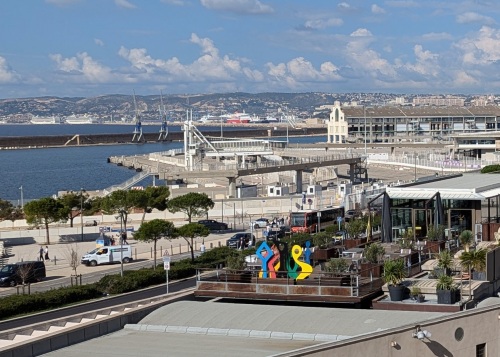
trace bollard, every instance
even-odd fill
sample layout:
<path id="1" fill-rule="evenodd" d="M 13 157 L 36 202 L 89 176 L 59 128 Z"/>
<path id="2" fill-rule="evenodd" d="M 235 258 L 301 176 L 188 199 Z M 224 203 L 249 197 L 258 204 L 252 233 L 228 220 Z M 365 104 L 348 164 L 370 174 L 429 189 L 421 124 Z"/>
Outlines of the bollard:
<path id="1" fill-rule="evenodd" d="M 221 247 L 221 242 L 219 240 L 218 245 L 218 247 Z"/>
<path id="2" fill-rule="evenodd" d="M 179 244 L 179 254 L 183 253 L 181 251 L 181 244 Z"/>
<path id="3" fill-rule="evenodd" d="M 57 259 L 55 255 L 54 258 L 54 265 L 57 265 Z"/>
<path id="4" fill-rule="evenodd" d="M 213 247 L 213 243 L 211 241 L 210 243 L 210 249 L 214 248 Z"/>
<path id="5" fill-rule="evenodd" d="M 135 248 L 135 260 L 137 260 L 137 248 Z"/>
<path id="6" fill-rule="evenodd" d="M 170 255 L 173 255 L 173 247 L 171 244 L 171 248 Z"/>
<path id="7" fill-rule="evenodd" d="M 151 246 L 150 255 L 151 255 L 150 258 L 153 258 L 153 249 Z"/>
<path id="8" fill-rule="evenodd" d="M 160 247 L 160 256 L 164 255 L 163 254 L 163 249 L 161 245 Z"/>
<path id="9" fill-rule="evenodd" d="M 80 286 L 82 286 L 82 274 L 79 275 L 80 281 Z"/>

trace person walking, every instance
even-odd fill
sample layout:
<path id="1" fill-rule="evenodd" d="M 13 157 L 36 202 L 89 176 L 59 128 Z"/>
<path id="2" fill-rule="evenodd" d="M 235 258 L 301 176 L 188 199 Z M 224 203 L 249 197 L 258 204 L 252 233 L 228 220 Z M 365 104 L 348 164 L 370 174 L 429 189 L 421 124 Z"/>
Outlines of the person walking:
<path id="1" fill-rule="evenodd" d="M 44 250 L 45 258 L 44 256 L 45 260 L 46 261 L 50 261 L 49 254 L 48 246 L 46 246 Z"/>
<path id="2" fill-rule="evenodd" d="M 44 260 L 44 251 L 43 246 L 40 246 L 39 253 L 39 260 L 42 261 Z"/>

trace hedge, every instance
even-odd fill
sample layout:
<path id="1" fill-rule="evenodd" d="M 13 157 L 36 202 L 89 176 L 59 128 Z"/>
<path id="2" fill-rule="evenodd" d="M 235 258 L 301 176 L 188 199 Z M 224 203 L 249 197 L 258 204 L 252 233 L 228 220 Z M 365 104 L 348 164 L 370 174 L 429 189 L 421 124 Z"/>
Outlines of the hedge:
<path id="1" fill-rule="evenodd" d="M 125 271 L 123 277 L 119 274 L 108 275 L 101 278 L 98 282 L 81 286 L 63 287 L 43 292 L 39 292 L 29 295 L 13 295 L 0 298 L 0 320 L 18 315 L 42 311 L 101 297 L 107 294 L 119 294 L 144 288 L 153 285 L 161 284 L 166 282 L 166 275 L 162 265 L 158 265 L 156 269 L 146 268 Z M 169 279 L 176 280 L 195 276 L 197 268 L 210 268 L 226 264 L 228 257 L 239 253 L 235 250 L 225 247 L 219 247 L 206 252 L 192 262 L 190 258 L 172 262 L 169 272 Z M 249 250 L 248 253 L 254 252 Z"/>

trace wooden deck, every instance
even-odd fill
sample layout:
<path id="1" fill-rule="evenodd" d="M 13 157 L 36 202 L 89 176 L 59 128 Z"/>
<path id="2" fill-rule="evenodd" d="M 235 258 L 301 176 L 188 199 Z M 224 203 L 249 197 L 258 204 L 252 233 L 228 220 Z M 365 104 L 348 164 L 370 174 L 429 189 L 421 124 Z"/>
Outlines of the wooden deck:
<path id="1" fill-rule="evenodd" d="M 209 272 L 202 275 L 198 273 L 197 287 L 194 294 L 200 297 L 214 297 L 242 299 L 286 301 L 315 302 L 357 304 L 369 301 L 382 293 L 382 280 L 378 278 L 365 278 L 355 274 L 344 274 L 340 276 L 333 276 L 325 274 L 313 274 L 307 279 L 295 281 L 289 278 L 258 278 L 258 272 L 243 272 L 236 274 L 230 274 L 223 270 Z"/>

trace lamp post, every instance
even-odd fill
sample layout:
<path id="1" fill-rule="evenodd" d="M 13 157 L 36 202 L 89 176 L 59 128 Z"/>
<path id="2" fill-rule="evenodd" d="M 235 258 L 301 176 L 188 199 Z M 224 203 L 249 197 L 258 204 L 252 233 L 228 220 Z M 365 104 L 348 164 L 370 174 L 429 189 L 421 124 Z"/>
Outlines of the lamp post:
<path id="1" fill-rule="evenodd" d="M 21 201 L 21 209 L 25 208 L 24 207 L 23 189 L 23 188 L 22 184 L 19 188 L 20 189 Z"/>
<path id="2" fill-rule="evenodd" d="M 122 209 L 119 210 L 120 218 L 120 260 L 121 268 L 120 272 L 122 278 L 124 274 L 123 257 L 123 216 L 124 210 Z"/>
<path id="3" fill-rule="evenodd" d="M 415 153 L 414 158 L 414 179 L 416 183 L 417 180 L 417 167 L 416 163 L 417 157 L 417 153 Z"/>
<path id="4" fill-rule="evenodd" d="M 81 204 L 80 208 L 81 226 L 81 240 L 83 243 L 84 239 L 84 235 L 83 228 L 84 230 L 83 219 L 83 188 L 81 188 L 80 195 L 81 196 L 80 203 Z"/>
<path id="5" fill-rule="evenodd" d="M 366 106 L 363 106 L 364 120 L 364 151 L 365 157 L 367 154 L 367 123 L 366 110 Z"/>

